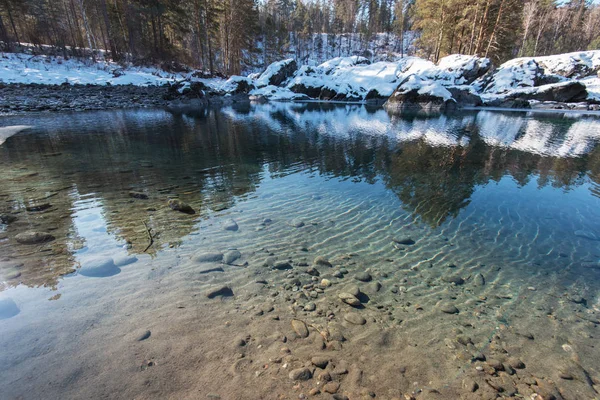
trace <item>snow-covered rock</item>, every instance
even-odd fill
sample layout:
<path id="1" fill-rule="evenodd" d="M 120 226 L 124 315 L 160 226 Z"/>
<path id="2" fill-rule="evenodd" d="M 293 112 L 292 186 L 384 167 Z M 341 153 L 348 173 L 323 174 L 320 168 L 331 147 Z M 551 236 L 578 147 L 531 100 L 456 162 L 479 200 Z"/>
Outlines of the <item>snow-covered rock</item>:
<path id="1" fill-rule="evenodd" d="M 441 83 L 431 80 L 425 80 L 413 75 L 403 82 L 391 96 L 385 104 L 385 108 L 391 111 L 416 111 L 435 112 L 444 111 L 453 107 L 456 103 L 449 90 L 444 87 Z"/>
<path id="2" fill-rule="evenodd" d="M 265 71 L 258 77 L 254 83 L 259 88 L 271 85 L 277 87 L 293 76 L 297 69 L 297 65 L 295 59 L 288 59 L 270 64 Z"/>
<path id="3" fill-rule="evenodd" d="M 482 57 L 455 54 L 442 58 L 438 63 L 438 67 L 446 74 L 451 76 L 455 85 L 469 85 L 479 78 L 485 75 L 492 67 L 491 61 L 487 58 L 480 58 Z"/>

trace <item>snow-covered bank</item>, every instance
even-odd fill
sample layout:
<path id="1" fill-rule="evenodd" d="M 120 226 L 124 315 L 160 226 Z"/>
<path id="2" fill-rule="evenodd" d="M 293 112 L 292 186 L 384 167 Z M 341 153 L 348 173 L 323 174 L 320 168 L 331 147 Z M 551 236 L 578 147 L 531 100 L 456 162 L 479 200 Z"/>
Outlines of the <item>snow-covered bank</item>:
<path id="1" fill-rule="evenodd" d="M 76 85 L 150 87 L 169 86 L 168 101 L 179 101 L 178 96 L 197 99 L 201 98 L 216 101 L 294 101 L 307 100 L 385 103 L 387 108 L 393 110 L 439 110 L 466 107 L 480 107 L 544 109 L 572 109 L 586 111 L 600 109 L 600 51 L 589 51 L 536 58 L 522 58 L 511 60 L 495 68 L 488 59 L 474 56 L 456 55 L 448 56 L 435 63 L 415 57 L 404 57 L 389 61 L 370 62 L 367 58 L 357 56 L 334 58 L 319 65 L 299 65 L 292 58 L 271 64 L 264 72 L 250 75 L 207 79 L 199 70 L 182 73 L 169 73 L 158 68 L 124 67 L 105 61 L 96 63 L 59 57 L 6 54 L 0 56 L 0 83 L 7 84 Z"/>
<path id="2" fill-rule="evenodd" d="M 104 85 L 119 85 L 154 86 L 167 84 L 186 79 L 185 74 L 170 73 L 155 67 L 124 67 L 116 63 L 108 61 L 99 61 L 95 62 L 72 58 L 68 59 L 58 56 L 33 55 L 21 53 L 0 53 L 0 82 L 7 83 L 57 85 L 65 84 Z"/>

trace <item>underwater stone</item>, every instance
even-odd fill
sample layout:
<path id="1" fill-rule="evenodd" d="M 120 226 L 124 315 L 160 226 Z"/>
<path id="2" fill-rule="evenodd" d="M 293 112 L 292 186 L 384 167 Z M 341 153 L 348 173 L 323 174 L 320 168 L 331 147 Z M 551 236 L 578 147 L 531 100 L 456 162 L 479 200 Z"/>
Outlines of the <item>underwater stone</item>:
<path id="1" fill-rule="evenodd" d="M 337 294 L 341 301 L 353 307 L 360 306 L 361 304 L 360 300 L 355 296 L 349 293 L 343 292 Z"/>
<path id="2" fill-rule="evenodd" d="M 356 325 L 362 325 L 366 324 L 366 319 L 364 318 L 360 315 L 356 313 L 349 313 L 344 315 L 344 319 L 349 322 Z"/>
<path id="3" fill-rule="evenodd" d="M 292 269 L 292 265 L 288 262 L 276 262 L 273 266 L 272 268 L 276 270 L 287 270 Z"/>
<path id="4" fill-rule="evenodd" d="M 120 267 L 132 264 L 138 261 L 138 258 L 135 256 L 121 256 L 113 258 L 115 266 Z"/>
<path id="5" fill-rule="evenodd" d="M 371 275 L 368 272 L 364 271 L 366 272 L 361 272 L 355 275 L 355 279 L 364 282 L 368 282 L 372 280 L 372 279 Z"/>
<path id="6" fill-rule="evenodd" d="M 309 333 L 307 325 L 302 321 L 295 319 L 294 318 L 291 322 L 292 327 L 295 332 L 300 338 L 304 338 L 308 337 Z"/>
<path id="7" fill-rule="evenodd" d="M 413 245 L 416 243 L 412 238 L 408 237 L 406 238 L 393 238 L 393 241 L 396 243 L 403 245 Z"/>
<path id="8" fill-rule="evenodd" d="M 223 257 L 223 262 L 228 265 L 231 264 L 237 260 L 241 257 L 241 253 L 237 250 L 230 250 L 225 253 Z"/>
<path id="9" fill-rule="evenodd" d="M 305 226 L 305 224 L 302 220 L 298 219 L 294 219 L 291 221 L 291 225 L 297 228 L 299 228 Z"/>
<path id="10" fill-rule="evenodd" d="M 458 276 L 446 276 L 441 279 L 445 282 L 449 283 L 453 283 L 456 285 L 460 285 L 464 284 L 464 280 L 462 277 Z"/>
<path id="11" fill-rule="evenodd" d="M 18 243 L 31 245 L 32 244 L 38 244 L 48 242 L 55 240 L 55 237 L 49 233 L 43 232 L 27 231 L 29 232 L 24 232 L 16 235 L 15 238 Z"/>
<path id="12" fill-rule="evenodd" d="M 476 274 L 473 280 L 473 285 L 477 287 L 480 287 L 485 285 L 485 279 L 482 274 L 478 273 L 479 274 Z"/>
<path id="13" fill-rule="evenodd" d="M 210 290 L 206 292 L 206 296 L 210 299 L 214 298 L 218 296 L 225 297 L 232 297 L 234 294 L 232 290 L 229 286 L 225 285 Z"/>
<path id="14" fill-rule="evenodd" d="M 100 277 L 108 277 L 116 275 L 121 272 L 120 268 L 119 268 L 114 264 L 114 260 L 110 257 L 98 257 L 83 261 L 79 272 L 82 276 L 99 278 Z"/>
<path id="15" fill-rule="evenodd" d="M 168 205 L 172 210 L 177 211 L 188 214 L 195 214 L 195 210 L 189 205 L 185 203 L 178 199 L 171 199 L 168 201 Z"/>
<path id="16" fill-rule="evenodd" d="M 312 373 L 309 368 L 303 367 L 305 368 L 300 368 L 293 370 L 289 373 L 289 378 L 293 380 L 301 380 L 303 381 L 308 380 L 312 378 Z"/>
<path id="17" fill-rule="evenodd" d="M 12 298 L 6 298 L 4 299 L 0 299 L 0 320 L 10 318 L 19 314 L 20 310 Z"/>
<path id="18" fill-rule="evenodd" d="M 193 261 L 197 263 L 216 262 L 221 262 L 223 259 L 223 254 L 219 252 L 214 251 L 211 251 L 207 252 L 202 252 L 194 254 L 191 259 Z"/>
<path id="19" fill-rule="evenodd" d="M 323 266 L 331 268 L 332 266 L 332 265 L 328 260 L 321 256 L 319 256 L 315 258 L 313 262 L 314 265 Z"/>
<path id="20" fill-rule="evenodd" d="M 442 312 L 449 314 L 458 314 L 459 312 L 459 311 L 454 305 L 450 304 L 443 304 L 439 307 Z"/>
<path id="21" fill-rule="evenodd" d="M 223 229 L 229 231 L 236 231 L 240 228 L 239 227 L 236 221 L 232 219 L 227 219 L 223 224 Z"/>

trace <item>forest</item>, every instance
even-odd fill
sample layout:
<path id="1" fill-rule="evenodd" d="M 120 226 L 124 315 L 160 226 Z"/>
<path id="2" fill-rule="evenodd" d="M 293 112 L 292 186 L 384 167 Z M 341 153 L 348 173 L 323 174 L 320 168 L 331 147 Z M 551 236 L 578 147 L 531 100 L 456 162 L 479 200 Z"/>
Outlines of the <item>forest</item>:
<path id="1" fill-rule="evenodd" d="M 266 0 L 0 0 L 0 39 L 3 51 L 16 51 L 20 43 L 33 44 L 41 51 L 44 44 L 68 56 L 105 57 L 118 62 L 140 64 L 159 64 L 173 68 L 188 65 L 212 75 L 229 75 L 258 70 L 275 61 L 290 57 L 305 62 L 309 61 L 315 46 L 333 49 L 341 46 L 341 40 L 354 42 L 348 47 L 354 55 L 374 56 L 371 43 L 377 36 L 386 42 L 377 56 L 417 55 L 435 61 L 446 55 L 458 53 L 488 57 L 497 63 L 516 57 L 548 55 L 575 51 L 600 49 L 600 4 L 589 0 Z"/>

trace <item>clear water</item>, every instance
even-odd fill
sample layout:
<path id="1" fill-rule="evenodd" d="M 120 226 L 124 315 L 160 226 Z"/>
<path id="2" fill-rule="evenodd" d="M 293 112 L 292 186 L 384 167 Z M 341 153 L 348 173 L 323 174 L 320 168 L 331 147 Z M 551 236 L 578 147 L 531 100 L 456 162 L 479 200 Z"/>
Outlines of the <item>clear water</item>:
<path id="1" fill-rule="evenodd" d="M 136 367 L 149 356 L 135 353 L 132 370 L 120 370 L 127 334 L 152 326 L 176 338 L 180 325 L 160 323 L 165 302 L 176 303 L 221 284 L 229 284 L 236 294 L 232 300 L 219 300 L 211 318 L 273 301 L 282 321 L 301 316 L 320 324 L 343 323 L 349 337 L 362 338 L 340 316 L 347 311 L 335 298 L 342 286 L 357 282 L 352 275 L 367 269 L 383 289 L 373 291 L 365 316 L 384 310 L 390 319 L 366 324 L 389 332 L 399 340 L 424 340 L 424 349 L 405 354 L 408 371 L 417 371 L 402 384 L 372 377 L 371 389 L 380 388 L 379 399 L 407 393 L 428 394 L 426 387 L 461 391 L 460 377 L 481 373 L 443 340 L 469 328 L 475 341 L 465 351 L 489 349 L 497 332 L 535 332 L 535 346 L 524 342 L 505 353 L 529 359 L 526 375 L 514 374 L 512 388 L 532 377 L 553 380 L 564 398 L 594 398 L 600 352 L 594 346 L 600 310 L 600 119 L 590 116 L 488 112 L 482 111 L 426 118 L 391 116 L 381 109 L 309 104 L 269 104 L 209 111 L 197 116 L 178 116 L 155 110 L 42 115 L 2 118 L 0 125 L 32 125 L 0 145 L 0 214 L 13 214 L 17 220 L 0 228 L 0 381 L 8 398 L 37 398 L 50 384 L 46 398 L 79 398 L 93 393 L 100 397 L 184 398 L 200 391 L 200 398 L 220 390 L 199 378 L 203 388 L 181 383 L 173 349 L 158 356 L 153 372 L 166 362 L 171 381 L 162 383 L 161 392 L 153 392 Z M 320 272 L 335 284 L 313 299 L 279 298 L 302 292 L 288 282 L 298 277 L 308 286 L 312 277 L 303 272 L 317 255 L 331 260 L 335 269 Z M 207 265 L 189 260 L 198 251 L 224 251 L 237 248 L 243 256 L 219 272 L 200 273 Z M 28 230 L 50 232 L 57 240 L 35 245 L 18 244 L 14 236 Z M 277 398 L 272 387 L 256 381 L 253 394 L 226 392 L 221 398 Z M 292 387 L 285 371 L 277 376 L 288 385 L 276 387 L 281 395 L 307 393 L 310 386 Z M 293 263 L 291 271 L 274 271 L 263 265 L 270 255 Z M 175 197 L 195 208 L 194 216 L 171 210 L 166 202 Z M 452 361 L 418 364 L 419 357 L 435 357 L 441 350 L 453 352 Z M 257 277 L 264 277 L 280 292 L 276 295 L 255 290 Z M 111 257 L 122 264 L 87 272 L 85 266 Z M 435 310 L 448 301 L 459 308 L 458 321 Z M 569 367 L 576 379 L 561 379 L 556 363 Z M 342 381 L 341 391 L 358 397 L 362 391 Z M 366 374 L 376 347 L 361 355 Z M 315 313 L 302 309 L 310 299 L 318 304 Z M 342 279 L 331 274 L 342 266 L 350 272 Z M 461 276 L 466 283 L 458 285 L 447 282 L 449 276 Z M 237 222 L 238 231 L 222 229 L 231 218 Z M 27 206 L 51 205 L 43 211 L 26 211 Z M 414 245 L 399 244 L 392 239 L 412 238 Z M 192 340 L 194 334 L 186 330 L 177 340 Z M 407 352 L 405 343 L 384 351 Z M 326 307 L 339 309 L 332 322 Z M 149 199 L 133 198 L 129 192 L 144 193 Z M 486 280 L 483 286 L 475 284 L 479 273 Z M 540 382 L 528 389 L 542 391 Z M 100 373 L 113 368 L 115 376 Z M 204 334 L 218 330 L 208 325 Z M 81 364 L 68 363 L 75 356 Z"/>

